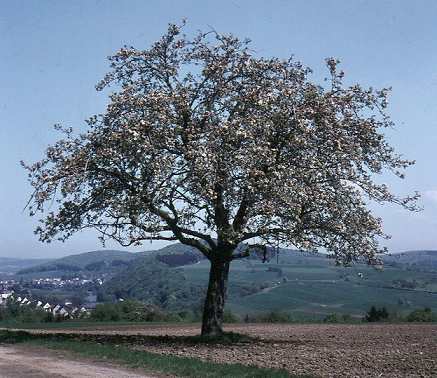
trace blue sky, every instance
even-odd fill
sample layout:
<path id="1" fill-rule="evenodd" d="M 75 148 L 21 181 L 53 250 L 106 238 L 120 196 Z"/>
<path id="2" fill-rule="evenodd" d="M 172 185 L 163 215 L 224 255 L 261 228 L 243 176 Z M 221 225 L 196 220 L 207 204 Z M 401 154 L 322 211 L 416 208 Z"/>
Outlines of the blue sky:
<path id="1" fill-rule="evenodd" d="M 22 211 L 30 192 L 25 173 L 18 164 L 21 159 L 31 162 L 40 158 L 47 145 L 58 138 L 52 130 L 53 123 L 61 123 L 80 130 L 88 116 L 103 111 L 106 101 L 105 95 L 95 91 L 94 86 L 109 68 L 106 57 L 125 44 L 145 49 L 165 31 L 168 23 L 188 19 L 187 34 L 213 27 L 220 32 L 231 32 L 240 37 L 250 37 L 259 55 L 287 57 L 293 54 L 306 65 L 314 69 L 314 79 L 318 80 L 324 76 L 324 59 L 332 55 L 340 59 L 348 81 L 376 87 L 393 86 L 389 112 L 397 126 L 388 132 L 388 138 L 395 147 L 407 157 L 416 160 L 417 164 L 408 171 L 405 181 L 387 179 L 395 192 L 405 194 L 417 189 L 424 195 L 421 202 L 425 210 L 418 214 L 411 214 L 391 206 L 376 208 L 376 213 L 384 218 L 385 230 L 393 236 L 386 244 L 391 251 L 414 249 L 437 249 L 437 22 L 437 2 L 433 1 L 311 1 L 132 1 L 19 1 L 2 2 L 0 14 L 0 195 L 0 256 L 30 257 L 59 256 L 100 248 L 94 232 L 87 232 L 77 235 L 65 243 L 41 244 L 32 232 L 36 222 Z M 141 249 L 158 248 L 160 244 L 145 244 Z"/>

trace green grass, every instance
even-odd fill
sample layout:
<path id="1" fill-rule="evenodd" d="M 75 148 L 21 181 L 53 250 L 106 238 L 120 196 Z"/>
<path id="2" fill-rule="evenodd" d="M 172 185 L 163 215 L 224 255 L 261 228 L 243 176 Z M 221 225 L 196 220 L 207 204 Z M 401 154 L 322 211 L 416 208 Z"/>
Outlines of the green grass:
<path id="1" fill-rule="evenodd" d="M 409 312 L 413 309 L 431 306 L 435 303 L 435 296 L 423 292 L 401 291 L 385 288 L 367 286 L 344 282 L 327 283 L 309 282 L 302 284 L 298 282 L 290 282 L 279 286 L 266 293 L 261 293 L 242 298 L 235 304 L 248 310 L 249 314 L 255 312 L 263 312 L 271 310 L 291 312 L 299 311 L 311 314 L 336 312 L 340 313 L 363 314 L 373 305 L 380 306 L 385 306 L 392 311 Z M 410 305 L 407 307 L 398 305 L 401 300 Z M 229 302 L 231 309 L 234 303 L 231 298 Z"/>
<path id="2" fill-rule="evenodd" d="M 90 321 L 86 319 L 82 320 L 78 319 L 79 320 L 70 320 L 59 322 L 35 323 L 28 323 L 15 321 L 11 320 L 7 321 L 0 321 L 0 328 L 30 329 L 65 329 L 88 328 L 99 328 L 124 327 L 139 326 L 168 325 L 168 322 L 140 322 L 118 321 Z M 186 323 L 179 323 L 174 324 L 187 324 Z M 200 324 L 199 327 L 200 330 Z"/>
<path id="3" fill-rule="evenodd" d="M 79 340 L 63 335 L 32 335 L 23 331 L 12 332 L 8 331 L 0 331 L 0 343 L 24 343 L 52 349 L 69 351 L 78 356 L 114 362 L 123 366 L 174 375 L 181 377 L 231 377 L 276 378 L 295 377 L 284 370 L 254 367 L 237 364 L 222 364 L 210 362 L 206 362 L 196 358 L 182 357 L 171 355 L 161 355 L 144 351 L 134 350 L 124 345 L 109 343 L 101 343 Z M 234 334 L 226 341 L 231 342 L 237 342 L 241 341 L 240 337 Z M 206 342 L 221 342 L 222 340 L 210 339 Z M 206 341 L 198 339 L 198 342 Z"/>

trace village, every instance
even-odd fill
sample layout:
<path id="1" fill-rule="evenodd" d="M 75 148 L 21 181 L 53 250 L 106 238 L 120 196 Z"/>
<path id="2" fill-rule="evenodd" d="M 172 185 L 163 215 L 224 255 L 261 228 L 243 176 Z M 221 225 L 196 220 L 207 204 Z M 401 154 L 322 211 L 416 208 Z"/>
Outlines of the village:
<path id="1" fill-rule="evenodd" d="M 53 315 L 54 319 L 59 320 L 89 317 L 91 309 L 95 308 L 97 301 L 97 297 L 92 289 L 95 284 L 100 285 L 104 282 L 100 279 L 94 280 L 83 279 L 76 277 L 69 279 L 56 278 L 42 278 L 34 279 L 28 282 L 22 282 L 14 279 L 0 280 L 0 306 L 6 307 L 9 303 L 21 306 L 28 306 L 29 308 L 42 310 Z M 31 288 L 43 288 L 47 289 L 64 288 L 72 288 L 83 287 L 89 288 L 85 301 L 82 305 L 74 305 L 72 301 L 68 300 L 50 303 L 39 298 L 31 293 Z"/>
<path id="2" fill-rule="evenodd" d="M 88 310 L 84 307 L 79 308 L 77 307 L 73 307 L 72 303 L 67 301 L 63 304 L 54 304 L 46 303 L 44 304 L 39 300 L 28 299 L 27 297 L 21 298 L 20 296 L 16 297 L 12 291 L 8 293 L 2 293 L 0 297 L 0 306 L 5 306 L 9 303 L 13 303 L 18 304 L 21 306 L 27 306 L 31 307 L 35 309 L 40 309 L 52 314 L 55 318 L 60 320 L 65 319 L 81 318 L 88 317 L 90 313 L 90 310 Z"/>
<path id="3" fill-rule="evenodd" d="M 92 284 L 103 285 L 103 280 L 99 278 L 93 280 L 89 279 L 85 279 L 80 277 L 66 278 L 54 277 L 52 278 L 39 278 L 26 281 L 14 279 L 0 280 L 0 291 L 7 290 L 16 285 L 20 285 L 27 288 L 31 287 L 38 288 L 44 287 L 49 288 L 60 288 L 70 286 L 79 287 Z"/>

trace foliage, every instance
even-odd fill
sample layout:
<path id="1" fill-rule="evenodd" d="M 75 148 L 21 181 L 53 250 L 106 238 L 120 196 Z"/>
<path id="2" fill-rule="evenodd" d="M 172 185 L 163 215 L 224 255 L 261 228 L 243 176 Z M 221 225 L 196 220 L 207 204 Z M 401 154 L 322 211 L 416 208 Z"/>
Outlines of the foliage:
<path id="1" fill-rule="evenodd" d="M 124 301 L 113 304 L 112 303 L 98 304 L 94 310 L 91 313 L 90 319 L 98 321 L 129 321 L 133 322 L 150 321 L 173 321 L 177 320 L 174 316 L 172 317 L 154 305 L 146 304 L 137 301 L 129 300 Z"/>
<path id="2" fill-rule="evenodd" d="M 226 310 L 224 311 L 223 322 L 226 323 L 237 323 L 241 322 L 241 318 L 230 310 Z"/>
<path id="3" fill-rule="evenodd" d="M 97 261 L 92 263 L 91 263 L 85 266 L 85 270 L 92 271 L 98 271 L 103 270 L 106 266 L 105 261 Z"/>
<path id="4" fill-rule="evenodd" d="M 271 312 L 260 314 L 256 316 L 252 316 L 252 317 L 249 316 L 245 319 L 249 322 L 271 323 L 285 323 L 292 322 L 292 317 L 288 314 L 284 312 L 278 311 L 271 311 Z"/>
<path id="5" fill-rule="evenodd" d="M 425 309 L 420 309 L 412 311 L 407 317 L 407 321 L 410 322 L 431 322 L 435 320 L 435 319 L 432 312 L 430 308 L 423 308 Z"/>
<path id="6" fill-rule="evenodd" d="M 159 262 L 154 257 L 146 258 L 136 260 L 130 264 L 130 266 L 104 283 L 101 289 L 102 294 L 105 299 L 132 299 L 146 301 L 167 310 L 179 310 L 192 308 L 198 304 L 199 298 L 203 295 L 204 291 L 198 286 L 188 281 L 180 271 L 174 269 L 170 269 L 167 265 Z"/>
<path id="7" fill-rule="evenodd" d="M 184 253 L 186 254 L 160 254 L 156 256 L 157 260 L 171 267 L 184 266 L 184 265 L 193 264 L 199 261 L 199 256 L 197 256 L 193 254 L 188 254 Z"/>
<path id="8" fill-rule="evenodd" d="M 323 320 L 326 323 L 338 323 L 340 322 L 339 315 L 335 313 L 334 313 L 326 316 Z"/>
<path id="9" fill-rule="evenodd" d="M 0 321 L 6 323 L 44 323 L 51 322 L 56 320 L 51 312 L 47 312 L 42 309 L 30 307 L 25 305 L 21 305 L 13 301 L 8 301 L 6 306 L 0 306 Z"/>
<path id="10" fill-rule="evenodd" d="M 187 310 L 177 311 L 174 313 L 180 320 L 180 321 L 189 323 L 192 322 L 200 322 L 201 320 L 201 311 L 192 310 Z"/>
<path id="11" fill-rule="evenodd" d="M 355 319 L 349 314 L 345 314 L 331 313 L 333 314 L 328 314 L 323 320 L 324 323 L 347 323 L 345 324 L 356 323 L 360 321 L 361 320 Z"/>
<path id="12" fill-rule="evenodd" d="M 384 307 L 378 309 L 374 306 L 372 306 L 368 312 L 365 317 L 366 322 L 372 322 L 385 321 L 389 318 L 389 314 L 386 308 Z"/>

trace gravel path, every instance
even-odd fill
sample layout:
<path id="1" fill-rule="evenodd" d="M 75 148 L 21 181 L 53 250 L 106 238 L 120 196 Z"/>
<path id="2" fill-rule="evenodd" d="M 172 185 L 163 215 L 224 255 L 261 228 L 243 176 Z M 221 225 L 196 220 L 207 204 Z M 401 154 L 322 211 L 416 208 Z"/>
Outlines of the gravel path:
<path id="1" fill-rule="evenodd" d="M 96 362 L 74 360 L 58 352 L 53 352 L 32 348 L 27 348 L 12 346 L 0 346 L 0 377 L 3 378 L 98 378 L 154 378 L 151 376 L 142 374 L 111 366 L 105 366 Z"/>

